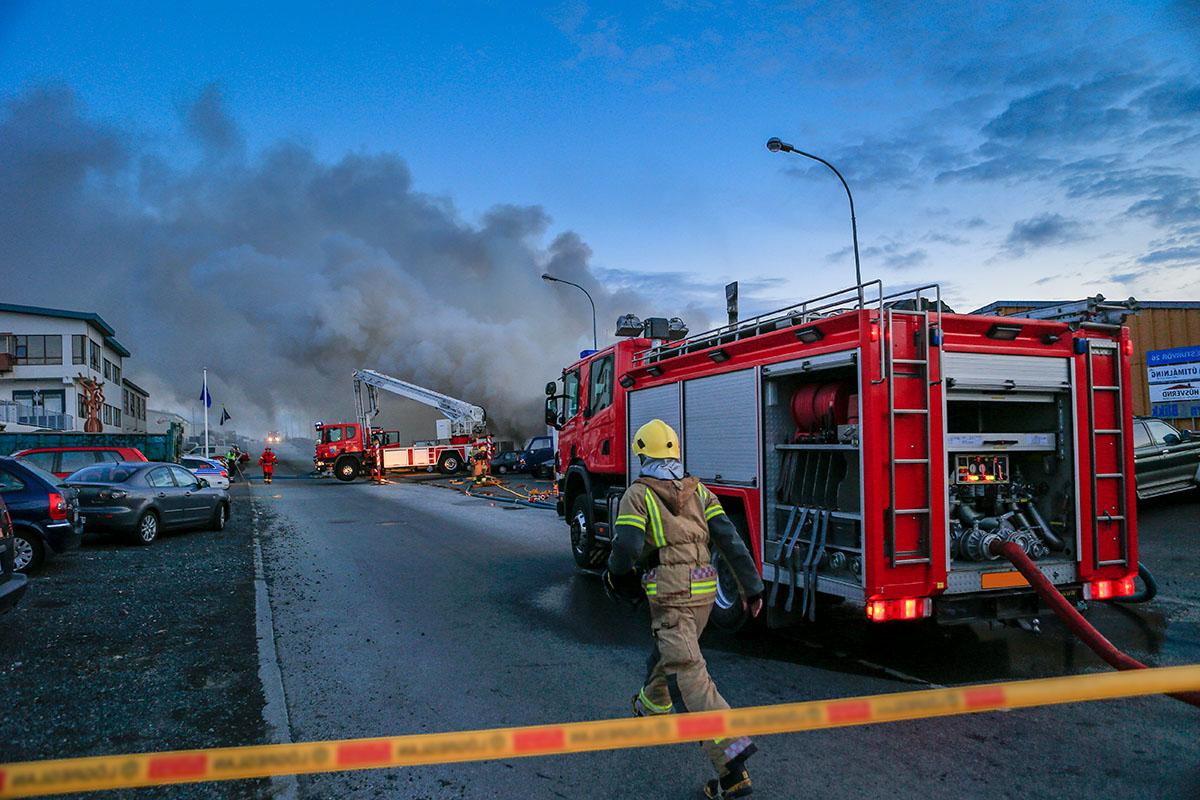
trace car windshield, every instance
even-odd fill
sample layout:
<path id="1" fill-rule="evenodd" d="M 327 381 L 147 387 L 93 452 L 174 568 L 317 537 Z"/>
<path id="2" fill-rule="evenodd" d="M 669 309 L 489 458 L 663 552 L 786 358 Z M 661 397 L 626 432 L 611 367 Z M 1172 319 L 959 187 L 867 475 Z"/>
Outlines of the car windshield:
<path id="1" fill-rule="evenodd" d="M 126 481 L 136 473 L 136 468 L 118 464 L 103 464 L 83 468 L 69 476 L 68 481 L 74 483 L 78 482 L 89 483 L 122 483 Z"/>
<path id="2" fill-rule="evenodd" d="M 23 458 L 17 460 L 19 460 L 25 468 L 38 477 L 50 484 L 56 486 L 62 485 L 63 481 L 53 474 L 45 470 L 33 463 Z"/>

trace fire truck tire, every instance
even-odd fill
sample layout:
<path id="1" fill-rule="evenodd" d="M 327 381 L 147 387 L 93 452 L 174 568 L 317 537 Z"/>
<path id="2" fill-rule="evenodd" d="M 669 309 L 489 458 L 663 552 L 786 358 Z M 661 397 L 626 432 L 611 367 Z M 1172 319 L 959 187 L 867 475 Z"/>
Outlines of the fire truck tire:
<path id="1" fill-rule="evenodd" d="M 454 453 L 443 453 L 438 463 L 438 470 L 443 474 L 454 474 L 460 471 L 462 464 L 460 456 Z"/>
<path id="2" fill-rule="evenodd" d="M 569 517 L 572 553 L 577 565 L 585 569 L 593 569 L 601 566 L 605 558 L 605 550 L 595 544 L 592 528 L 593 523 L 590 511 L 589 495 L 580 492 L 573 500 Z"/>
<path id="3" fill-rule="evenodd" d="M 349 482 L 354 480 L 359 475 L 360 467 L 358 460 L 350 456 L 343 456 L 335 462 L 333 470 L 335 477 L 344 482 Z"/>
<path id="4" fill-rule="evenodd" d="M 710 617 L 710 622 L 719 629 L 730 633 L 749 632 L 755 628 L 755 623 L 765 620 L 765 611 L 756 621 L 742 606 L 742 598 L 732 571 L 721 555 L 714 550 L 713 563 L 718 573 L 718 589 Z M 730 516 L 735 526 L 745 536 L 747 525 L 744 515 L 739 511 L 731 510 Z M 751 545 L 746 542 L 747 548 Z"/>

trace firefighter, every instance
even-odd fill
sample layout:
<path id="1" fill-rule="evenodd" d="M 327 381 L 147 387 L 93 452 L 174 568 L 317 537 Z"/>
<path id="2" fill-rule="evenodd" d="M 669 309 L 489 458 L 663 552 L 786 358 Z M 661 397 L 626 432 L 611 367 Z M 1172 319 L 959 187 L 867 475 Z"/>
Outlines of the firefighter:
<path id="1" fill-rule="evenodd" d="M 635 716 L 728 709 L 707 671 L 698 640 L 708 620 L 716 594 L 717 575 L 711 561 L 710 546 L 714 546 L 732 568 L 743 597 L 743 607 L 754 617 L 761 611 L 763 586 L 749 551 L 715 495 L 694 477 L 684 475 L 677 433 L 662 420 L 654 419 L 637 430 L 632 445 L 641 462 L 640 475 L 621 498 L 612 550 L 603 578 L 607 592 L 617 598 L 637 603 L 643 595 L 648 599 L 654 644 L 644 685 L 632 700 Z M 703 787 L 707 798 L 742 798 L 753 792 L 745 761 L 756 749 L 747 737 L 732 737 L 701 742 L 718 775 Z M 637 567 L 645 570 L 639 581 Z"/>
<path id="2" fill-rule="evenodd" d="M 259 459 L 259 463 L 262 469 L 264 483 L 268 484 L 272 484 L 274 467 L 278 460 L 277 456 L 268 445 L 264 450 Z"/>
<path id="3" fill-rule="evenodd" d="M 225 457 L 229 474 L 230 481 L 233 482 L 238 471 L 239 453 L 237 446 L 235 445 L 230 447 Z"/>

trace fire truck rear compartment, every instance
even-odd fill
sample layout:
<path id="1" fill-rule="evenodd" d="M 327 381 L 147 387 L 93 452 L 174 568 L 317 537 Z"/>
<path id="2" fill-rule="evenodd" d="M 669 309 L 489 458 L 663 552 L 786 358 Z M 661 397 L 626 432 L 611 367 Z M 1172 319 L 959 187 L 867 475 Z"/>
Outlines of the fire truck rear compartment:
<path id="1" fill-rule="evenodd" d="M 862 531 L 861 456 L 858 432 L 859 402 L 859 373 L 856 353 L 851 352 L 768 366 L 763 369 L 764 503 L 764 577 L 774 581 L 768 600 L 790 612 L 814 617 L 816 599 L 809 586 L 828 594 L 861 601 L 863 597 L 863 535 Z"/>

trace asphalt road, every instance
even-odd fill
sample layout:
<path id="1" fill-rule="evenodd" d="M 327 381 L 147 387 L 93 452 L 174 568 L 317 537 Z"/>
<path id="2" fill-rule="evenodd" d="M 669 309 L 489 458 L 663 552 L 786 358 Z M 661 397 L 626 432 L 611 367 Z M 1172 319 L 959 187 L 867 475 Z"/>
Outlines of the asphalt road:
<path id="1" fill-rule="evenodd" d="M 301 741 L 624 717 L 643 673 L 649 636 L 644 613 L 630 614 L 607 603 L 595 576 L 574 569 L 564 524 L 551 512 L 465 496 L 443 488 L 410 481 L 384 486 L 300 478 L 253 486 L 292 740 Z M 750 764 L 759 797 L 931 798 L 1200 797 L 1200 753 L 1197 711 L 1170 699 L 1156 697 L 768 737 Z M 708 633 L 703 643 L 711 671 L 727 699 L 740 706 L 904 690 L 922 686 L 1090 672 L 1108 669 L 1050 619 L 1039 636 L 1012 628 L 939 629 L 920 625 L 873 626 L 854 613 L 835 612 L 811 626 L 747 638 Z M 692 798 L 708 773 L 698 746 L 679 747 L 300 777 L 299 794 L 306 798 Z M 1145 608 L 1096 608 L 1091 619 L 1129 653 L 1159 664 L 1200 663 L 1200 558 L 1196 545 L 1197 504 L 1194 499 L 1153 504 L 1142 511 L 1143 554 L 1157 565 L 1164 599 Z"/>

